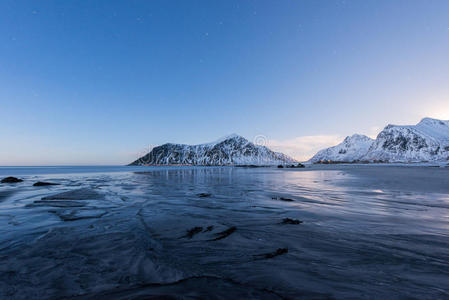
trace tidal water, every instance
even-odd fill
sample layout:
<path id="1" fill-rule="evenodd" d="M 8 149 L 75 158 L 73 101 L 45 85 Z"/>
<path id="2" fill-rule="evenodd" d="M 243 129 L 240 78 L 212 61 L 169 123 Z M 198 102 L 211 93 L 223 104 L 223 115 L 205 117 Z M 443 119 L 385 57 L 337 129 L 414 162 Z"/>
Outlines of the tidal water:
<path id="1" fill-rule="evenodd" d="M 449 299 L 449 168 L 385 166 L 314 166 L 303 169 L 207 167 L 0 167 L 0 177 L 15 176 L 25 180 L 20 183 L 0 185 L 0 299 L 198 299 L 326 299 L 330 298 L 397 299 Z M 48 181 L 59 185 L 34 187 L 36 181 Z"/>

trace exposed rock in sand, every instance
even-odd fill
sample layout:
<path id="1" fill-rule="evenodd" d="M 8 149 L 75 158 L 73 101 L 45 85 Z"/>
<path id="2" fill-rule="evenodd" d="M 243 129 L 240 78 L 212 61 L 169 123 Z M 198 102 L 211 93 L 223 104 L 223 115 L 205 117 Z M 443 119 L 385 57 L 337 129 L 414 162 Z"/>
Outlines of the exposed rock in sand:
<path id="1" fill-rule="evenodd" d="M 289 198 L 281 197 L 272 197 L 272 200 L 278 200 L 288 202 L 293 202 L 294 200 Z"/>
<path id="2" fill-rule="evenodd" d="M 201 193 L 197 195 L 199 196 L 197 197 L 201 197 L 201 198 L 205 197 L 209 197 L 212 195 L 209 193 Z"/>
<path id="3" fill-rule="evenodd" d="M 191 229 L 187 231 L 186 237 L 191 238 L 195 235 L 201 232 L 202 232 L 203 228 L 204 227 L 202 227 L 196 226 L 198 227 L 191 228 Z"/>
<path id="4" fill-rule="evenodd" d="M 1 183 L 16 183 L 21 182 L 24 180 L 14 177 L 10 177 L 12 176 L 4 178 L 1 181 Z"/>
<path id="5" fill-rule="evenodd" d="M 288 248 L 278 248 L 276 251 L 264 254 L 256 255 L 255 256 L 256 258 L 263 259 L 270 259 L 275 257 L 281 255 L 288 253 Z"/>
<path id="6" fill-rule="evenodd" d="M 234 226 L 232 226 L 224 231 L 217 233 L 217 238 L 213 239 L 213 241 L 215 241 L 223 239 L 227 237 L 236 231 L 237 228 Z"/>
<path id="7" fill-rule="evenodd" d="M 297 225 L 303 223 L 303 222 L 297 219 L 285 218 L 284 218 L 282 222 L 282 224 L 290 224 Z"/>
<path id="8" fill-rule="evenodd" d="M 48 186 L 55 185 L 59 185 L 58 183 L 44 182 L 39 181 L 39 182 L 34 183 L 33 186 Z"/>

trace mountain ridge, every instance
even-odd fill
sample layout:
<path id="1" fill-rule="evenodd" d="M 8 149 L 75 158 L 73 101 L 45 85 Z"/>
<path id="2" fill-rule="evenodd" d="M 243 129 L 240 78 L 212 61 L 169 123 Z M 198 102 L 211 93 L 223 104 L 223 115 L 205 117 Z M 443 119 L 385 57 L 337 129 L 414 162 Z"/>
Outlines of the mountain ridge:
<path id="1" fill-rule="evenodd" d="M 246 165 L 270 165 L 294 163 L 298 161 L 280 152 L 275 152 L 264 146 L 257 145 L 236 134 L 223 137 L 214 142 L 194 145 L 167 143 L 157 147 L 153 148 L 150 152 L 134 161 L 129 165 L 169 165 L 173 164 L 184 165 L 221 166 Z"/>
<path id="2" fill-rule="evenodd" d="M 329 161 L 336 161 L 340 162 L 355 161 L 361 160 L 367 153 L 369 149 L 374 142 L 374 140 L 364 135 L 358 134 L 354 134 L 351 136 L 347 136 L 342 143 L 338 144 L 338 145 L 323 149 L 318 152 L 309 160 L 310 162 Z"/>
<path id="3" fill-rule="evenodd" d="M 308 161 L 313 163 L 329 161 L 336 162 L 357 162 L 361 161 L 372 162 L 416 162 L 439 161 L 449 161 L 449 121 L 441 120 L 430 118 L 423 118 L 420 122 L 415 125 L 398 125 L 388 124 L 377 136 L 371 143 L 353 143 L 350 148 L 354 155 L 339 155 L 335 154 L 336 149 L 344 149 L 347 138 L 341 143 L 335 146 L 321 150 Z M 369 144 L 369 148 L 365 147 Z"/>

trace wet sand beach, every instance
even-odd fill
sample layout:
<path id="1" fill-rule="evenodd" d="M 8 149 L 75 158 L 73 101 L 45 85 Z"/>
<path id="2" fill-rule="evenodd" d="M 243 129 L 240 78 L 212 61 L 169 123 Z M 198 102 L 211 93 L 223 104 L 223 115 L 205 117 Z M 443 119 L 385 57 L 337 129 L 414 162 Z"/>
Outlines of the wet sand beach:
<path id="1" fill-rule="evenodd" d="M 0 186 L 0 299 L 140 299 L 162 296 L 176 299 L 205 298 L 287 299 L 292 298 L 402 298 L 438 299 L 449 298 L 449 168 L 355 165 L 308 166 L 304 169 L 208 167 L 88 167 L 0 169 L 0 177 L 15 176 L 25 181 Z M 59 185 L 32 186 L 37 181 L 55 183 Z"/>

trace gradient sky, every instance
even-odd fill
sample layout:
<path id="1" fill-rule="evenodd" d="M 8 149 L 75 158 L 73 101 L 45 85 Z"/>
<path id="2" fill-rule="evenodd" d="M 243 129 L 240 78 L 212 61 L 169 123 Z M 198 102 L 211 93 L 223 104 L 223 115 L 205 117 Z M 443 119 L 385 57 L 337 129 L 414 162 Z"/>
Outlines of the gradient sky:
<path id="1" fill-rule="evenodd" d="M 0 165 L 127 164 L 149 147 L 167 142 L 192 143 L 208 142 L 231 133 L 238 133 L 251 140 L 258 135 L 266 136 L 269 146 L 303 160 L 319 148 L 337 143 L 345 136 L 356 132 L 373 136 L 387 124 L 415 124 L 424 116 L 449 119 L 449 1 L 329 1 L 67 1 L 35 1 L 1 0 L 0 5 Z"/>

